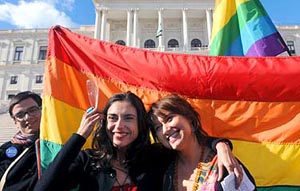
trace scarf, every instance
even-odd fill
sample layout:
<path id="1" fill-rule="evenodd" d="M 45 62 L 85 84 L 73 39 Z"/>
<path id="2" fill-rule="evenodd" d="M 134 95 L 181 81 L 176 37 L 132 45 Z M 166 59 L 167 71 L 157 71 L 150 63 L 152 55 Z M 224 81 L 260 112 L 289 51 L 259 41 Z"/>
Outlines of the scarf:
<path id="1" fill-rule="evenodd" d="M 27 135 L 22 134 L 19 130 L 14 136 L 11 141 L 14 144 L 21 144 L 25 145 L 29 144 L 34 143 L 37 138 L 38 140 L 38 134 L 25 134 Z"/>

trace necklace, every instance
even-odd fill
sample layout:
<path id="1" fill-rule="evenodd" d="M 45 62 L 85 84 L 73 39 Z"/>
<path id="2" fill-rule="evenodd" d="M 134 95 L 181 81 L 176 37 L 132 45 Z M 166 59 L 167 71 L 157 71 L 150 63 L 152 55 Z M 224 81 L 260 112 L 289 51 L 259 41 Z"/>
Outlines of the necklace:
<path id="1" fill-rule="evenodd" d="M 115 169 L 120 171 L 126 174 L 129 172 L 124 168 L 116 166 L 114 166 Z"/>
<path id="2" fill-rule="evenodd" d="M 202 165 L 202 161 L 204 158 L 204 149 L 206 148 L 202 147 L 201 149 L 201 153 L 200 157 L 201 157 L 197 165 L 197 168 L 195 177 L 192 191 L 197 191 L 197 190 L 199 186 L 199 182 L 201 173 Z M 176 158 L 174 166 L 174 175 L 173 179 L 174 187 L 174 191 L 178 191 L 178 158 Z"/>
<path id="3" fill-rule="evenodd" d="M 113 168 L 117 171 L 115 172 L 118 172 L 126 175 L 122 183 L 119 180 L 117 175 L 116 179 L 116 183 L 119 185 L 117 186 L 119 189 L 119 191 L 123 191 L 124 186 L 129 177 L 128 171 L 127 169 L 123 167 L 121 163 L 118 163 L 120 162 L 116 160 L 116 163 L 115 163 Z"/>
<path id="4" fill-rule="evenodd" d="M 202 162 L 203 161 L 199 161 L 198 166 L 197 164 L 197 169 L 195 178 L 193 186 L 193 190 L 191 191 L 197 191 L 197 190 L 199 186 L 199 179 L 201 174 Z"/>
<path id="5" fill-rule="evenodd" d="M 116 181 L 118 185 L 119 189 L 119 191 L 123 191 L 123 187 L 125 184 L 127 179 L 128 179 L 129 176 L 126 172 L 126 176 L 122 184 L 120 183 L 117 177 L 116 176 Z"/>

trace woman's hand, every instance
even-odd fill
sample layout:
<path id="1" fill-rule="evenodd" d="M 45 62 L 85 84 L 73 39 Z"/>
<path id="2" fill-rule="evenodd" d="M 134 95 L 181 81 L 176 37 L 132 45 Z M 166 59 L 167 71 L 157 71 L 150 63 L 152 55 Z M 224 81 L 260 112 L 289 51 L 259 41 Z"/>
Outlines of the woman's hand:
<path id="1" fill-rule="evenodd" d="M 233 154 L 229 146 L 226 142 L 218 142 L 216 145 L 217 152 L 218 158 L 218 168 L 219 170 L 218 181 L 221 181 L 223 177 L 223 170 L 224 166 L 228 172 L 229 173 L 234 173 L 236 178 L 236 189 L 238 189 L 240 185 L 243 178 L 243 173 L 242 168 L 239 163 L 238 161 Z"/>
<path id="2" fill-rule="evenodd" d="M 77 135 L 78 134 L 82 136 L 86 139 L 88 138 L 93 130 L 97 123 L 100 123 L 100 120 L 103 119 L 103 114 L 98 111 L 95 108 L 91 110 L 90 107 L 84 114 L 81 121 L 80 126 L 77 131 Z"/>

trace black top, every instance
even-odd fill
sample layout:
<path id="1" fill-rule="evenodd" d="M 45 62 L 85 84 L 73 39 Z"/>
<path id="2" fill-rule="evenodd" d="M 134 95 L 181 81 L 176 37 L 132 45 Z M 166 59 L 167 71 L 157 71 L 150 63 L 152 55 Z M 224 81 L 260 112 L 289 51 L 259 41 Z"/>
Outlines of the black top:
<path id="1" fill-rule="evenodd" d="M 116 171 L 111 168 L 96 168 L 93 164 L 93 160 L 89 154 L 90 150 L 79 151 L 85 142 L 85 139 L 81 136 L 77 134 L 73 134 L 72 136 L 63 147 L 57 156 L 42 175 L 41 179 L 38 182 L 34 190 L 37 191 L 59 191 L 70 190 L 71 188 L 75 188 L 79 185 L 79 190 L 86 191 L 86 190 L 93 191 L 110 191 L 115 181 L 116 175 Z M 157 191 L 162 190 L 162 186 L 163 176 L 169 163 L 173 160 L 175 156 L 173 152 L 165 149 L 160 144 L 151 144 L 145 148 L 142 152 L 138 154 L 138 161 L 129 167 L 129 176 L 139 190 L 146 191 Z"/>
<path id="2" fill-rule="evenodd" d="M 33 190 L 35 184 L 36 184 L 38 175 L 37 170 L 37 160 L 36 155 L 35 146 L 34 142 L 28 145 L 13 144 L 13 143 L 9 141 L 0 146 L 0 177 L 2 177 L 6 170 L 9 166 L 23 151 L 27 146 L 29 149 L 21 159 L 12 167 L 7 175 L 5 185 L 4 183 L 3 191 L 26 191 Z"/>
<path id="3" fill-rule="evenodd" d="M 69 190 L 73 188 L 77 188 L 83 191 L 89 190 L 90 191 L 111 191 L 113 185 L 116 179 L 116 171 L 112 168 L 95 167 L 93 160 L 90 154 L 91 150 L 90 149 L 82 150 L 81 149 L 87 139 L 77 134 L 73 134 L 63 147 L 44 173 L 43 173 L 34 190 L 37 191 L 60 191 Z M 137 153 L 137 160 L 128 167 L 128 172 L 131 180 L 137 187 L 139 191 L 160 191 L 163 187 L 163 178 L 168 166 L 175 158 L 176 152 L 165 148 L 160 144 L 151 144 L 144 148 L 141 153 Z M 217 142 L 213 137 L 210 142 L 212 146 Z M 224 140 L 230 143 L 231 144 L 229 140 Z"/>

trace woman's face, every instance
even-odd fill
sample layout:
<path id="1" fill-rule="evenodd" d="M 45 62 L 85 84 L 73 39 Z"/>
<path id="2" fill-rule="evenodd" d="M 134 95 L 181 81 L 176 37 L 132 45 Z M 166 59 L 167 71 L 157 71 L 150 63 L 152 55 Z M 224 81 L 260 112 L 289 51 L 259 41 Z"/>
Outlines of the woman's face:
<path id="1" fill-rule="evenodd" d="M 126 101 L 115 101 L 109 108 L 107 112 L 107 132 L 109 137 L 113 143 L 114 146 L 120 148 L 125 148 L 129 146 L 138 136 L 138 126 L 137 113 L 135 107 L 130 103 Z"/>
<path id="2" fill-rule="evenodd" d="M 157 136 L 160 141 L 165 147 L 180 151 L 189 146 L 189 143 L 193 135 L 191 124 L 189 120 L 183 116 L 178 114 L 170 114 L 165 117 L 166 118 L 157 117 L 158 121 L 161 125 L 160 128 L 157 124 L 156 129 Z"/>

